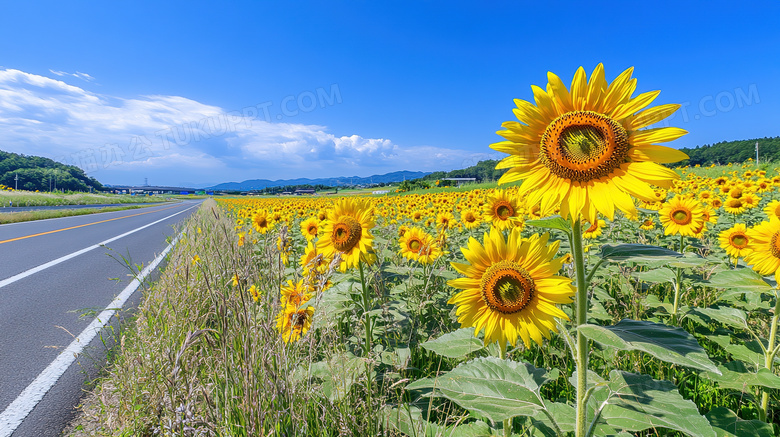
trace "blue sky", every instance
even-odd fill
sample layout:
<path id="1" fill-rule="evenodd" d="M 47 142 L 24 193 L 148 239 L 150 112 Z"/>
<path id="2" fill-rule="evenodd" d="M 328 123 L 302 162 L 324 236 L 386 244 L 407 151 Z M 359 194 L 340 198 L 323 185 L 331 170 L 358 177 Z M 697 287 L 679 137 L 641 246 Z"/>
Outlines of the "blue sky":
<path id="1" fill-rule="evenodd" d="M 671 146 L 688 147 L 722 141 L 780 135 L 780 31 L 776 30 L 780 9 L 778 2 L 619 2 L 261 2 L 257 1 L 117 2 L 6 2 L 0 15 L 0 150 L 46 156 L 79 165 L 105 184 L 141 183 L 146 176 L 151 184 L 207 184 L 256 178 L 279 179 L 303 177 L 364 176 L 398 170 L 447 170 L 502 156 L 487 146 L 502 139 L 495 134 L 503 121 L 512 119 L 513 98 L 532 100 L 531 84 L 545 86 L 549 70 L 568 82 L 581 64 L 589 74 L 600 61 L 604 63 L 608 80 L 634 65 L 639 91 L 662 90 L 655 104 L 680 103 L 685 107 L 668 123 L 691 132 Z"/>

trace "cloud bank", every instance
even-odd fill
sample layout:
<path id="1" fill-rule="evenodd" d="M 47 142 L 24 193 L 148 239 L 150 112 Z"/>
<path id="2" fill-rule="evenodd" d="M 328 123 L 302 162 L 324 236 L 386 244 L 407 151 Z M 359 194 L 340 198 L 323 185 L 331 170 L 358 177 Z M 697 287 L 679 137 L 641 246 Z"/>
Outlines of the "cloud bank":
<path id="1" fill-rule="evenodd" d="M 338 87 L 290 96 L 277 103 L 265 102 L 234 110 L 226 109 L 178 96 L 159 95 L 119 98 L 92 92 L 64 81 L 71 78 L 93 81 L 89 74 L 50 71 L 62 80 L 11 69 L 0 70 L 0 150 L 48 157 L 78 166 L 105 183 L 139 183 L 145 176 L 154 184 L 213 183 L 258 178 L 320 177 L 364 175 L 400 170 L 432 171 L 466 166 L 486 157 L 469 151 L 427 146 L 400 146 L 389 139 L 364 137 L 355 133 L 339 136 L 329 132 L 327 127 L 290 122 L 297 114 L 340 103 L 341 98 Z"/>

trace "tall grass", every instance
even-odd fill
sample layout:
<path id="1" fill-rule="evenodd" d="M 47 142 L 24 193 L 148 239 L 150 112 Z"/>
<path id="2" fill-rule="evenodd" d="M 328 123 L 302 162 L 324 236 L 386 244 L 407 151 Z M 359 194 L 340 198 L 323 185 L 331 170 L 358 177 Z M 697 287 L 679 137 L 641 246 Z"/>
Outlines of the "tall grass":
<path id="1" fill-rule="evenodd" d="M 3 207 L 9 207 L 9 202 L 18 207 L 35 206 L 83 205 L 102 204 L 117 204 L 142 203 L 166 201 L 168 197 L 154 197 L 90 193 L 52 193 L 21 191 L 0 191 L 0 212 Z"/>

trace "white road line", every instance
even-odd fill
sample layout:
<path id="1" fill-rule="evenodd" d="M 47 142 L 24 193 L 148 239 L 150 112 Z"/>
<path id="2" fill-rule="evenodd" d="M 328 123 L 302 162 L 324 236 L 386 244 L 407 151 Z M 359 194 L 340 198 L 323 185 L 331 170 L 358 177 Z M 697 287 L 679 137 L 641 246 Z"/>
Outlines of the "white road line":
<path id="1" fill-rule="evenodd" d="M 180 238 L 176 237 L 156 259 L 139 274 L 108 306 L 97 318 L 93 320 L 51 364 L 39 374 L 33 382 L 25 388 L 22 392 L 0 415 L 0 437 L 6 437 L 10 436 L 75 360 L 77 356 L 94 338 L 137 289 L 145 278 L 156 268 Z"/>
<path id="2" fill-rule="evenodd" d="M 185 212 L 197 206 L 195 205 L 191 207 L 156 221 L 98 243 L 80 250 L 61 257 L 28 270 L 0 281 L 0 288 L 56 265 L 119 239 L 149 227 L 166 220 L 177 215 Z"/>

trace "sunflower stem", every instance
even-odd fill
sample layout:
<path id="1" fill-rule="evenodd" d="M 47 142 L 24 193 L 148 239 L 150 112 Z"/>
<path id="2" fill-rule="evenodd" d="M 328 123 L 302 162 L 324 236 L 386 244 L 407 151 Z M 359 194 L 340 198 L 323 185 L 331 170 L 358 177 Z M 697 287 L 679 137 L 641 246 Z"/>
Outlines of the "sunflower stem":
<path id="1" fill-rule="evenodd" d="M 682 270 L 681 267 L 677 267 L 676 272 L 676 279 L 674 285 L 674 298 L 672 314 L 672 324 L 677 326 L 678 320 L 678 312 L 681 289 Z M 683 253 L 684 249 L 684 237 L 682 234 L 680 237 L 680 253 Z"/>
<path id="2" fill-rule="evenodd" d="M 576 312 L 575 328 L 587 323 L 588 303 L 588 283 L 586 279 L 581 223 L 579 219 L 575 218 L 572 223 L 571 247 L 576 269 L 577 285 L 576 304 L 575 308 Z M 587 430 L 587 417 L 585 404 L 587 389 L 588 341 L 582 333 L 577 329 L 576 336 L 576 349 L 575 364 L 577 375 L 576 398 L 576 437 L 585 437 Z"/>
<path id="3" fill-rule="evenodd" d="M 772 372 L 773 363 L 776 352 L 775 344 L 778 326 L 778 318 L 780 318 L 780 296 L 778 296 L 778 292 L 776 289 L 775 296 L 776 300 L 772 320 L 770 332 L 768 340 L 769 341 L 767 349 L 768 352 L 765 355 L 765 367 Z M 764 390 L 761 401 L 761 415 L 763 420 L 768 421 L 769 394 L 767 390 Z"/>
<path id="4" fill-rule="evenodd" d="M 502 426 L 503 430 L 504 437 L 510 437 L 511 433 L 511 418 L 503 420 Z M 501 342 L 498 342 L 499 357 L 502 361 L 506 359 L 506 345 L 502 345 Z"/>
<path id="5" fill-rule="evenodd" d="M 373 433 L 372 414 L 373 409 L 372 404 L 372 393 L 373 387 L 371 375 L 372 371 L 370 359 L 372 331 L 371 330 L 371 321 L 369 312 L 370 308 L 370 298 L 365 279 L 363 264 L 362 260 L 359 260 L 358 263 L 360 275 L 362 291 L 365 331 L 365 351 L 366 377 L 367 407 L 368 413 L 366 416 L 368 423 L 369 432 Z"/>

